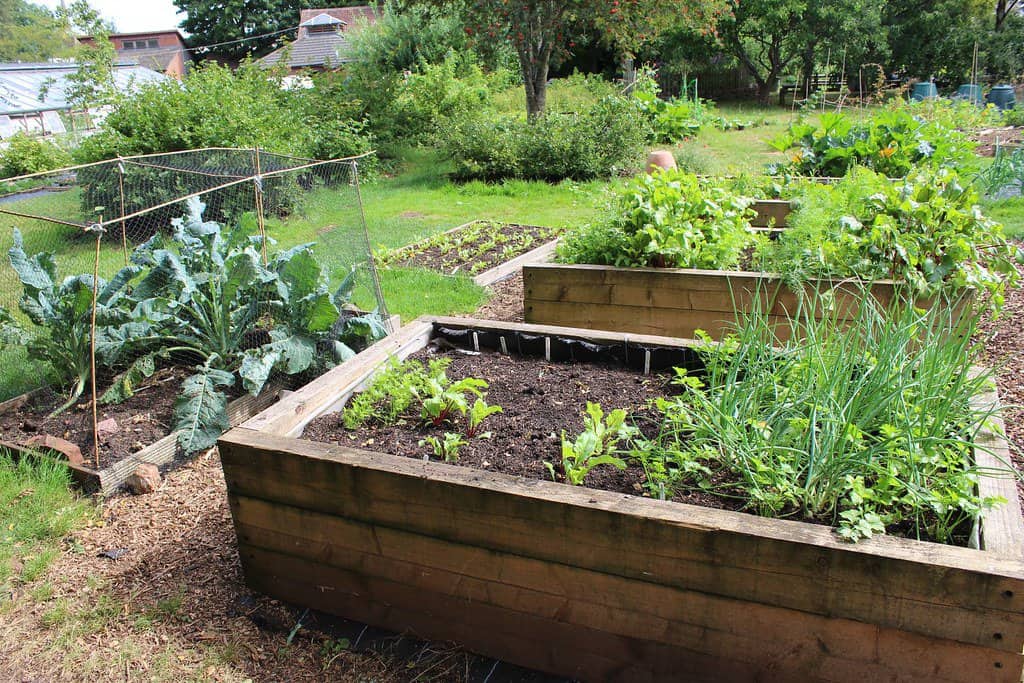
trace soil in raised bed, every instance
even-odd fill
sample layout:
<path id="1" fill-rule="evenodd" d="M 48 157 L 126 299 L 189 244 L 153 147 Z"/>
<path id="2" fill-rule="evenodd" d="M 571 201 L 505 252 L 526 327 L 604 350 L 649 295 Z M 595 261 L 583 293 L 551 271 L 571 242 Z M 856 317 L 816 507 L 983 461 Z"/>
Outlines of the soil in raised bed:
<path id="1" fill-rule="evenodd" d="M 484 230 L 477 238 L 469 239 L 470 229 L 477 223 L 448 234 L 440 244 L 432 244 L 433 239 L 429 239 L 383 256 L 380 263 L 387 266 L 419 267 L 451 274 L 475 275 L 530 251 L 555 238 L 562 231 L 552 228 L 515 224 L 491 224 L 495 228 Z M 496 243 L 491 247 L 480 252 L 481 245 L 493 239 Z"/>
<path id="2" fill-rule="evenodd" d="M 160 369 L 136 390 L 135 394 L 121 404 L 98 405 L 98 419 L 102 421 L 112 417 L 117 423 L 119 430 L 100 439 L 99 469 L 103 469 L 155 442 L 169 434 L 173 418 L 173 407 L 186 374 L 181 368 Z M 86 467 L 97 469 L 93 446 L 93 426 L 90 394 L 87 390 L 77 403 L 58 415 L 51 416 L 52 411 L 64 403 L 67 397 L 50 388 L 43 388 L 29 402 L 7 415 L 0 415 L 0 440 L 21 445 L 34 436 L 47 435 L 59 437 L 78 445 L 81 450 Z M 102 385 L 99 389 L 100 396 L 104 390 Z"/>
<path id="3" fill-rule="evenodd" d="M 505 355 L 485 350 L 476 355 L 457 350 L 438 350 L 430 347 L 411 356 L 424 361 L 441 356 L 452 358 L 446 374 L 454 380 L 470 376 L 488 381 L 486 402 L 503 407 L 503 411 L 487 418 L 480 430 L 493 432 L 490 438 L 475 438 L 460 449 L 457 464 L 529 478 L 551 480 L 545 461 L 550 461 L 560 471 L 562 430 L 573 439 L 584 429 L 583 417 L 587 402 L 599 403 L 605 414 L 622 407 L 647 436 L 653 436 L 657 430 L 656 413 L 648 406 L 649 400 L 674 394 L 666 376 L 642 374 L 610 365 L 548 362 L 539 358 Z M 452 426 L 436 428 L 422 425 L 415 419 L 392 426 L 365 425 L 355 430 L 346 430 L 337 413 L 320 417 L 305 427 L 304 438 L 420 459 L 429 454 L 436 461 L 429 446 L 420 446 L 418 442 L 428 436 L 442 437 L 444 431 L 457 431 Z M 631 464 L 623 472 L 611 466 L 599 466 L 590 471 L 585 483 L 588 487 L 643 496 L 644 470 L 637 464 Z M 672 500 L 725 509 L 739 509 L 742 505 L 735 500 L 722 498 L 700 491 L 677 494 Z"/>

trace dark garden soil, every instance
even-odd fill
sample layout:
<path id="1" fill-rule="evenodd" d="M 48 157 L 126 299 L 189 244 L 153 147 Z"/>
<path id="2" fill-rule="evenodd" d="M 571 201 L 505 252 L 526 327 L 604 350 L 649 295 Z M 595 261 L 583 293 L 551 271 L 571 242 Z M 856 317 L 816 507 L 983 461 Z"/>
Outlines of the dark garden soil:
<path id="1" fill-rule="evenodd" d="M 1024 142 L 1024 127 L 1002 127 L 979 130 L 973 136 L 978 144 L 975 151 L 978 155 L 990 157 L 994 156 L 997 146 L 1013 145 L 1018 145 Z"/>
<path id="2" fill-rule="evenodd" d="M 475 275 L 534 249 L 558 236 L 560 230 L 551 228 L 516 224 L 484 223 L 478 222 L 447 234 L 443 240 L 432 238 L 406 247 L 385 257 L 386 266 L 419 267 L 451 274 L 464 274 Z M 475 236 L 473 234 L 481 224 L 488 226 Z"/>
<path id="3" fill-rule="evenodd" d="M 100 470 L 136 452 L 162 438 L 170 432 L 174 403 L 185 375 L 182 370 L 164 369 L 157 372 L 135 391 L 134 395 L 121 404 L 99 405 L 98 418 L 100 422 L 112 418 L 116 423 L 116 432 L 101 429 L 99 466 Z M 78 402 L 56 416 L 50 416 L 51 412 L 65 402 L 67 398 L 49 389 L 43 389 L 26 404 L 10 414 L 0 416 L 0 440 L 21 445 L 34 436 L 48 435 L 62 438 L 80 447 L 86 467 L 96 468 L 93 444 L 93 419 L 88 390 Z"/>
<path id="4" fill-rule="evenodd" d="M 487 351 L 473 354 L 458 350 L 438 350 L 430 347 L 411 356 L 424 361 L 441 356 L 452 359 L 446 374 L 453 380 L 469 377 L 487 380 L 486 402 L 503 407 L 503 411 L 487 418 L 480 430 L 493 433 L 490 438 L 472 438 L 459 451 L 457 465 L 475 467 L 521 477 L 551 480 L 545 461 L 553 463 L 559 482 L 565 477 L 561 469 L 561 436 L 563 429 L 568 439 L 575 438 L 584 428 L 583 415 L 588 402 L 598 403 L 606 415 L 612 410 L 621 407 L 648 437 L 657 434 L 657 414 L 647 406 L 650 400 L 674 393 L 663 375 L 648 376 L 614 366 L 583 363 L 549 363 L 540 358 L 505 355 Z M 457 425 L 423 426 L 416 417 L 392 426 L 367 425 L 355 430 L 346 430 L 336 413 L 318 418 L 307 426 L 302 438 L 415 458 L 437 459 L 429 445 L 418 444 L 429 435 L 441 438 L 445 431 L 461 431 L 465 428 L 461 418 Z M 586 477 L 586 487 L 643 496 L 644 471 L 641 466 L 632 463 L 623 472 L 611 466 L 596 466 Z M 736 502 L 697 491 L 680 494 L 670 499 L 715 508 L 740 509 Z"/>

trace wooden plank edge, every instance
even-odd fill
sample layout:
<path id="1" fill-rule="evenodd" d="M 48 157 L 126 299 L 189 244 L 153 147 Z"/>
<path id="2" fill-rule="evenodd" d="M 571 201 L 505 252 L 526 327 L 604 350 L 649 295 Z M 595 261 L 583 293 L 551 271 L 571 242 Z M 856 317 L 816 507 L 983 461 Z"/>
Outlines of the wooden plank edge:
<path id="1" fill-rule="evenodd" d="M 1004 499 L 1005 503 L 983 512 L 979 532 L 981 548 L 999 555 L 1014 558 L 1024 558 L 1024 520 L 1019 499 L 1017 483 L 1018 474 L 1011 458 L 1009 445 L 1005 437 L 1005 424 L 998 412 L 993 412 L 988 425 L 981 430 L 976 439 L 977 445 L 974 452 L 976 466 L 982 470 L 978 480 L 978 493 L 982 498 L 997 497 Z M 981 412 L 999 411 L 999 397 L 996 389 L 974 397 L 971 402 L 973 408 Z M 979 368 L 971 373 L 976 374 L 985 371 Z"/>
<path id="2" fill-rule="evenodd" d="M 544 262 L 555 250 L 559 241 L 555 239 L 545 243 L 538 247 L 494 267 L 477 275 L 473 279 L 476 284 L 482 286 L 490 286 L 513 275 L 525 264 L 535 262 Z"/>
<path id="3" fill-rule="evenodd" d="M 629 333 L 541 324 L 512 322 L 452 316 L 435 316 L 430 319 L 435 326 L 462 329 L 473 329 L 490 332 L 517 332 L 532 335 L 571 338 L 597 342 L 621 344 L 634 344 L 646 346 L 658 346 L 675 349 L 684 348 L 691 348 L 698 344 L 698 340 L 666 336 Z"/>

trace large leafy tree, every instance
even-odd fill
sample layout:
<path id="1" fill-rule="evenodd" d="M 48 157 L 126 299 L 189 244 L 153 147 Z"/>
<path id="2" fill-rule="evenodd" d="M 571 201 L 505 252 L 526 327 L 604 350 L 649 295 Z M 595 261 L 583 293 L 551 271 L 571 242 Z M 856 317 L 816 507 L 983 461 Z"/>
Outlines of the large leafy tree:
<path id="1" fill-rule="evenodd" d="M 885 52 L 886 48 L 881 22 L 882 0 L 836 0 L 829 2 L 814 0 L 730 0 L 731 11 L 724 14 L 717 26 L 721 45 L 749 71 L 757 84 L 759 99 L 766 102 L 782 75 L 797 66 L 808 76 L 824 61 L 825 53 L 830 50 L 834 63 L 839 63 L 845 52 L 848 67 L 852 68 L 868 58 Z"/>
<path id="2" fill-rule="evenodd" d="M 665 0 L 485 0 L 474 2 L 459 0 L 418 0 L 422 3 L 458 9 L 466 22 L 466 31 L 485 42 L 503 41 L 511 45 L 517 55 L 526 96 L 528 115 L 534 116 L 543 112 L 546 102 L 546 86 L 551 66 L 566 54 L 577 30 L 599 29 L 606 41 L 616 47 L 623 56 L 631 56 L 640 44 L 654 37 L 675 16 L 685 16 L 697 22 L 715 14 L 712 8 L 723 5 L 723 0 L 685 0 L 673 2 Z"/>
<path id="3" fill-rule="evenodd" d="M 0 0 L 0 61 L 42 61 L 65 53 L 69 46 L 68 36 L 59 20 L 47 8 L 22 0 Z"/>
<path id="4" fill-rule="evenodd" d="M 992 26 L 992 0 L 890 0 L 885 3 L 883 19 L 887 31 L 892 54 L 891 65 L 907 72 L 911 77 L 926 78 L 932 76 L 956 79 L 967 77 L 970 72 L 975 41 L 979 40 L 984 48 L 987 41 L 986 37 Z"/>
<path id="5" fill-rule="evenodd" d="M 294 33 L 287 31 L 298 26 L 300 10 L 314 7 L 360 5 L 366 2 L 349 2 L 333 0 L 329 4 L 316 0 L 173 0 L 178 9 L 187 15 L 180 24 L 183 29 L 190 33 L 189 44 L 194 47 L 214 46 L 197 51 L 197 56 L 228 62 L 237 62 L 248 56 L 261 56 L 282 45 L 287 40 L 294 38 Z"/>

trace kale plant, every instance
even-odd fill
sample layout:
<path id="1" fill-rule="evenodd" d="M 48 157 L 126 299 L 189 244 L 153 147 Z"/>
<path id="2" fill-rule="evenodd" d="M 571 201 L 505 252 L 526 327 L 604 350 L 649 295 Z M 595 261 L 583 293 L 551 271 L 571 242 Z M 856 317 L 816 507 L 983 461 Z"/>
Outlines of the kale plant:
<path id="1" fill-rule="evenodd" d="M 30 257 L 25 251 L 20 231 L 14 230 L 14 244 L 9 250 L 9 261 L 23 285 L 19 308 L 36 327 L 25 328 L 6 312 L 1 323 L 5 329 L 5 342 L 26 343 L 29 357 L 47 362 L 53 370 L 60 385 L 68 389 L 68 400 L 54 411 L 56 415 L 74 403 L 83 393 L 91 375 L 91 329 L 94 280 L 92 274 L 81 274 L 59 279 L 54 254 L 43 252 Z M 137 266 L 121 268 L 109 282 L 100 279 L 97 285 L 96 316 L 97 354 L 99 365 L 108 365 L 116 360 L 119 345 L 115 330 L 131 322 L 130 313 L 125 305 L 128 287 L 140 270 Z"/>

